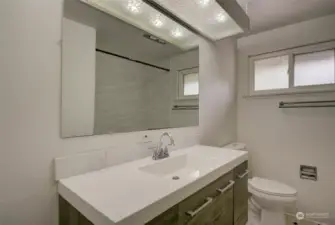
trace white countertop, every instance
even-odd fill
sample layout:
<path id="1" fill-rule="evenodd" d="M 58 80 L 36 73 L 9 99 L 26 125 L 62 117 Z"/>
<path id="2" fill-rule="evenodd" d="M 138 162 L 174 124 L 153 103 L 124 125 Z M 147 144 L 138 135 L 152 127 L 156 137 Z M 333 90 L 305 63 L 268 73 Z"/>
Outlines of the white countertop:
<path id="1" fill-rule="evenodd" d="M 169 158 L 155 161 L 150 157 L 89 173 L 60 180 L 58 186 L 58 191 L 61 196 L 69 202 L 95 225 L 142 225 L 168 209 L 179 202 L 231 170 L 238 165 L 247 160 L 247 152 L 228 149 L 197 145 L 192 147 L 172 152 Z M 188 161 L 194 168 L 186 168 L 179 170 L 174 174 L 157 175 L 145 172 L 139 168 L 154 164 L 161 163 L 170 159 L 175 159 L 175 163 L 178 164 L 180 160 Z M 174 175 L 179 175 L 180 180 L 171 180 Z"/>

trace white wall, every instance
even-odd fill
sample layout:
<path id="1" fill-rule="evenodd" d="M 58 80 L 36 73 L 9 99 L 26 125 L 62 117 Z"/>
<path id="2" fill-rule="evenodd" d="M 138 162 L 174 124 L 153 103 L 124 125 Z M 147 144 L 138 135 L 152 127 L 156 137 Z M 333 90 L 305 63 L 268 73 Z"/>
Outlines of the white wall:
<path id="1" fill-rule="evenodd" d="M 236 38 L 226 38 L 214 44 L 204 41 L 200 44 L 200 116 L 201 138 L 201 143 L 203 144 L 215 146 L 222 146 L 236 139 L 236 86 L 235 82 L 236 78 Z"/>
<path id="2" fill-rule="evenodd" d="M 0 128 L 1 140 L 0 158 L 1 162 L 0 167 L 0 220 L 3 225 L 57 225 L 57 198 L 53 172 L 53 159 L 60 156 L 71 155 L 76 153 L 94 149 L 108 149 L 109 153 L 110 165 L 150 155 L 151 151 L 142 146 L 145 133 L 153 140 L 157 140 L 162 131 L 144 132 L 138 132 L 116 135 L 106 135 L 68 139 L 64 140 L 60 139 L 61 85 L 61 46 L 62 0 L 47 1 L 43 0 L 23 1 L 0 1 L 1 41 L 1 61 L 0 71 L 1 77 L 1 124 Z M 185 128 L 171 130 L 176 140 L 177 148 L 198 144 L 197 128 Z"/>
<path id="3" fill-rule="evenodd" d="M 335 213 L 335 181 L 334 176 L 335 166 L 334 162 L 335 156 L 334 148 L 335 144 L 335 108 L 301 109 L 279 109 L 277 104 L 281 101 L 320 100 L 335 99 L 335 93 L 272 96 L 264 97 L 245 97 L 248 93 L 248 55 L 257 54 L 270 51 L 323 41 L 335 38 L 335 31 L 334 27 L 335 15 L 304 22 L 246 37 L 238 40 L 238 140 L 246 143 L 251 154 L 251 168 L 254 175 L 279 180 L 295 187 L 298 191 L 298 209 L 310 212 L 330 212 L 334 217 Z M 300 164 L 317 166 L 319 178 L 317 182 L 299 179 L 299 168 Z"/>
<path id="4" fill-rule="evenodd" d="M 61 116 L 62 120 L 61 132 L 63 137 L 80 136 L 93 134 L 94 126 L 95 78 L 95 58 L 96 32 L 94 28 L 76 22 L 65 18 L 63 18 L 62 43 L 62 112 Z"/>

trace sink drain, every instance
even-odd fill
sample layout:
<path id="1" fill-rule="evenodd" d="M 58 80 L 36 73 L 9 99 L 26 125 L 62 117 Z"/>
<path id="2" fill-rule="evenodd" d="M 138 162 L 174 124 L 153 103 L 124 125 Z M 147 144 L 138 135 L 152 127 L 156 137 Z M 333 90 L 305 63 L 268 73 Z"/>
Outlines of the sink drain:
<path id="1" fill-rule="evenodd" d="M 175 180 L 179 180 L 181 178 L 178 176 L 173 176 L 172 179 Z"/>

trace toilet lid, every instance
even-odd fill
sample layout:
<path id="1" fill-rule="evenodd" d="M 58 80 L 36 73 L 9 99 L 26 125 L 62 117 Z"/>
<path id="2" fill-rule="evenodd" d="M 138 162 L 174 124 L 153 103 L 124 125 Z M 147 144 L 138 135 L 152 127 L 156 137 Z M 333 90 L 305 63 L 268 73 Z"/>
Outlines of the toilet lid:
<path id="1" fill-rule="evenodd" d="M 295 196 L 297 193 L 297 191 L 293 188 L 285 184 L 278 182 L 279 181 L 270 180 L 262 178 L 255 177 L 249 180 L 249 185 L 254 189 L 258 191 L 266 194 L 279 196 L 288 197 Z"/>

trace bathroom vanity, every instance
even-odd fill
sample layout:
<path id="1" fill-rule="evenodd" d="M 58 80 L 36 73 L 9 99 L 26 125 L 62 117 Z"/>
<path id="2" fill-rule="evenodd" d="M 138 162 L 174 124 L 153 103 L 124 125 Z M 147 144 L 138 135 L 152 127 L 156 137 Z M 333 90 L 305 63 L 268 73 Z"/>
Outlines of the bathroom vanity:
<path id="1" fill-rule="evenodd" d="M 98 225 L 116 224 L 129 225 L 203 225 L 207 224 L 214 225 L 245 225 L 247 218 L 248 192 L 247 187 L 248 176 L 247 163 L 247 152 L 204 146 L 196 146 L 180 150 L 172 153 L 170 157 L 166 159 L 155 161 L 148 157 L 148 158 L 109 168 L 104 170 L 65 179 L 59 182 L 59 199 L 60 225 L 87 225 L 91 224 Z"/>

